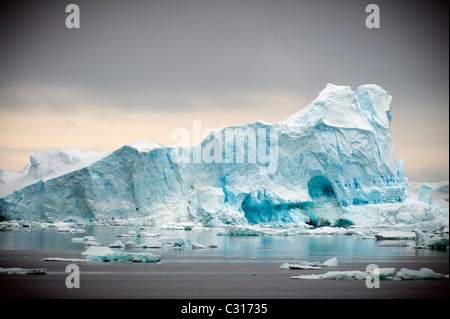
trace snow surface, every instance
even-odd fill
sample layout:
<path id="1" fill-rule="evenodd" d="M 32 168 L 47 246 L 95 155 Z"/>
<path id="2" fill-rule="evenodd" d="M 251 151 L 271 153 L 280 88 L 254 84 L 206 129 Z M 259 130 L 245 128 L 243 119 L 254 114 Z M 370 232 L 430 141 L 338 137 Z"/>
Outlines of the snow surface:
<path id="1" fill-rule="evenodd" d="M 44 182 L 64 175 L 68 173 L 82 169 L 98 161 L 111 154 L 111 151 L 101 152 L 90 151 L 84 153 L 78 149 L 74 148 L 63 149 L 59 148 L 53 149 L 47 152 L 40 153 L 30 156 L 30 163 L 24 169 L 17 173 L 6 172 L 0 169 L 0 197 L 4 197 L 15 191 L 40 181 Z"/>
<path id="2" fill-rule="evenodd" d="M 82 152 L 76 149 L 57 149 L 31 156 L 29 165 L 19 173 L 0 172 L 0 220 L 25 220 L 45 222 L 72 221 L 79 223 L 102 223 L 114 225 L 138 224 L 151 226 L 170 225 L 184 229 L 188 225 L 200 225 L 210 227 L 229 225 L 242 226 L 288 227 L 333 226 L 338 227 L 412 225 L 416 227 L 437 227 L 442 224 L 448 225 L 448 211 L 433 201 L 421 201 L 409 188 L 409 183 L 405 175 L 403 160 L 397 161 L 391 135 L 391 95 L 375 84 L 362 85 L 354 92 L 350 87 L 329 84 L 310 105 L 283 121 L 273 124 L 260 121 L 239 126 L 223 128 L 213 132 L 201 143 L 192 147 L 166 148 L 155 142 L 142 141 L 107 152 Z M 229 228 L 229 232 L 261 235 L 257 229 L 245 228 Z M 256 163 L 249 160 L 255 152 L 251 140 L 252 132 L 258 145 Z M 198 154 L 203 156 L 198 163 L 194 160 Z"/>

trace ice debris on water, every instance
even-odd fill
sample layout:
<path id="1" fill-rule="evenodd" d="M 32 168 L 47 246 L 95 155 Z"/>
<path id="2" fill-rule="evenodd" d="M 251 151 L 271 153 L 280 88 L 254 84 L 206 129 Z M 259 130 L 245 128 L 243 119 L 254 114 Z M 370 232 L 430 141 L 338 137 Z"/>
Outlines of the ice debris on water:
<path id="1" fill-rule="evenodd" d="M 116 251 L 108 247 L 91 246 L 85 251 L 81 254 L 87 259 L 92 261 L 101 262 L 115 262 L 119 263 L 124 262 L 156 262 L 160 261 L 162 257 L 158 255 L 150 253 L 132 253 L 124 251 Z"/>
<path id="2" fill-rule="evenodd" d="M 297 269 L 308 270 L 321 269 L 324 267 L 336 267 L 338 266 L 338 262 L 336 257 L 332 257 L 334 258 L 329 259 L 322 263 L 320 262 L 304 262 L 292 264 L 293 263 L 283 263 L 280 267 L 280 269 Z"/>
<path id="3" fill-rule="evenodd" d="M 359 270 L 339 271 L 332 271 L 321 274 L 307 274 L 296 276 L 291 276 L 291 279 L 301 279 L 324 280 L 352 280 L 357 279 L 362 280 L 376 276 L 381 280 L 428 280 L 449 279 L 449 276 L 438 273 L 436 273 L 430 269 L 426 268 L 422 268 L 419 270 L 413 270 L 406 268 L 402 268 L 397 273 L 395 268 L 377 268 L 375 273 L 375 269 L 373 269 L 369 272 Z"/>
<path id="4" fill-rule="evenodd" d="M 412 240 L 416 238 L 416 234 L 414 232 L 394 231 L 382 231 L 384 232 L 380 232 L 377 234 L 375 236 L 377 240 Z"/>
<path id="5" fill-rule="evenodd" d="M 438 273 L 436 273 L 430 269 L 426 268 L 422 268 L 419 270 L 413 270 L 406 268 L 401 268 L 397 273 L 394 279 L 397 280 L 423 280 L 444 279 L 449 279 L 449 276 Z"/>
<path id="6" fill-rule="evenodd" d="M 125 248 L 125 247 L 124 243 L 120 240 L 117 240 L 112 243 L 113 244 L 108 245 L 108 247 L 113 248 Z"/>

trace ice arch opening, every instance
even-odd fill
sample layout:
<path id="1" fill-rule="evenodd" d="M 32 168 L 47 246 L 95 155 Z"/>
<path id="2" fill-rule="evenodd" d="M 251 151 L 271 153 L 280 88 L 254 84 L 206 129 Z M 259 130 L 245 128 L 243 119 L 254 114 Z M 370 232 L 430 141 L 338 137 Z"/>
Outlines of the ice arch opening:
<path id="1" fill-rule="evenodd" d="M 314 226 L 347 226 L 351 225 L 351 222 L 341 218 L 342 214 L 342 208 L 331 183 L 328 179 L 323 176 L 313 176 L 307 184 L 309 194 L 312 199 L 312 204 L 307 205 L 305 209 L 310 220 L 310 224 Z"/>
<path id="2" fill-rule="evenodd" d="M 336 200 L 336 196 L 333 188 L 329 180 L 322 176 L 313 176 L 308 183 L 308 190 L 309 194 L 313 200 L 317 202 L 321 202 L 333 200 Z"/>

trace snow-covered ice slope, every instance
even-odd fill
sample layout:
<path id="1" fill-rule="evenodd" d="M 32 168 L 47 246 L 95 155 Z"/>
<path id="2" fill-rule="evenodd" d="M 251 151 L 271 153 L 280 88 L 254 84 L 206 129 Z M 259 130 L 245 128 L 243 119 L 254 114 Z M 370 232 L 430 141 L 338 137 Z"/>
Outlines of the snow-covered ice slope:
<path id="1" fill-rule="evenodd" d="M 105 153 L 82 153 L 75 149 L 51 151 L 31 157 L 31 166 L 19 173 L 0 173 L 0 219 L 25 219 L 43 221 L 76 220 L 89 222 L 123 220 L 148 224 L 199 222 L 206 226 L 260 224 L 286 225 L 290 223 L 334 226 L 395 224 L 448 223 L 448 211 L 435 204 L 422 202 L 410 191 L 402 160 L 397 162 L 390 129 L 392 97 L 378 85 L 363 85 L 353 92 L 350 87 L 329 84 L 310 105 L 282 122 L 271 124 L 261 121 L 214 131 L 201 143 L 192 147 L 165 147 L 153 142 L 139 142 Z"/>

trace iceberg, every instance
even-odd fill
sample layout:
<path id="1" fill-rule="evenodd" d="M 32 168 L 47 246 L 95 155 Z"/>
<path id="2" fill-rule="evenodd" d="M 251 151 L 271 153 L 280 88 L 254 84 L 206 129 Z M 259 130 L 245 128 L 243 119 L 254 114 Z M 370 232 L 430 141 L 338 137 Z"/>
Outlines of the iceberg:
<path id="1" fill-rule="evenodd" d="M 362 85 L 354 91 L 348 86 L 328 84 L 308 106 L 284 120 L 273 124 L 262 121 L 217 129 L 209 134 L 200 144 L 187 147 L 166 147 L 154 142 L 142 141 L 105 152 L 82 152 L 76 149 L 57 149 L 31 156 L 29 165 L 17 174 L 0 171 L 0 220 L 26 220 L 42 222 L 72 221 L 116 225 L 126 224 L 169 227 L 185 230 L 185 225 L 197 225 L 209 227 L 265 225 L 271 227 L 284 227 L 295 224 L 301 228 L 331 226 L 335 227 L 411 225 L 415 227 L 448 224 L 448 210 L 428 200 L 424 194 L 419 197 L 410 190 L 402 159 L 397 161 L 391 133 L 392 96 L 381 87 L 373 84 Z M 251 229 L 242 229 L 249 234 Z"/>

